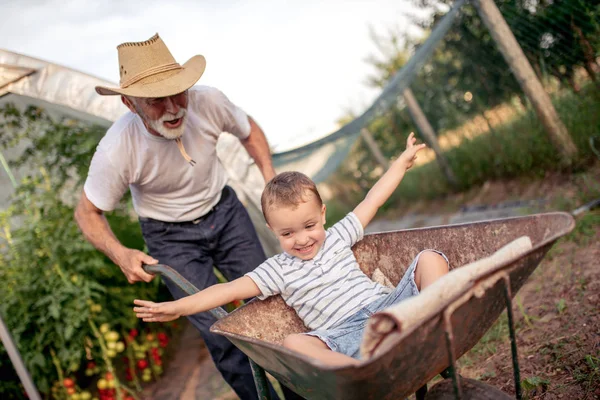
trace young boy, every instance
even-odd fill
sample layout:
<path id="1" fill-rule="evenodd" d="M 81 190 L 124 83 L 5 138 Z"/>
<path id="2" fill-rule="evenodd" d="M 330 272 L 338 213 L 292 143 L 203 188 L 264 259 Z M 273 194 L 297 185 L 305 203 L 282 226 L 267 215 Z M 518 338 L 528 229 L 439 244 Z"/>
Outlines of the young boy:
<path id="1" fill-rule="evenodd" d="M 365 199 L 343 219 L 325 231 L 325 207 L 314 183 L 306 176 L 297 172 L 284 172 L 274 177 L 266 186 L 261 199 L 263 212 L 268 226 L 277 237 L 284 252 L 269 259 L 244 276 L 228 283 L 214 285 L 194 295 L 170 302 L 156 303 L 150 301 L 134 300 L 136 316 L 148 322 L 166 321 L 208 310 L 231 302 L 256 296 L 261 299 L 278 294 L 295 310 L 311 332 L 291 335 L 285 338 L 283 345 L 290 349 L 317 359 L 328 365 L 338 366 L 358 363 L 360 343 L 366 322 L 370 315 L 418 293 L 448 271 L 448 263 L 444 254 L 431 250 L 426 250 L 417 255 L 394 290 L 371 281 L 360 269 L 350 248 L 363 237 L 364 229 L 372 219 L 381 205 L 387 200 L 402 180 L 405 172 L 413 165 L 416 155 L 425 145 L 415 145 L 416 140 L 411 132 L 407 140 L 407 148 L 368 193 Z"/>

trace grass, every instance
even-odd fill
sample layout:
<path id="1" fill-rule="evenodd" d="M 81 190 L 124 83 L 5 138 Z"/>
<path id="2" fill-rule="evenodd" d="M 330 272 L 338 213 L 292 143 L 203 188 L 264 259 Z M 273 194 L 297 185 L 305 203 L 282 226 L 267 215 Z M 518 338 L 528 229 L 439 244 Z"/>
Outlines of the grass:
<path id="1" fill-rule="evenodd" d="M 464 137 L 458 146 L 448 149 L 444 153 L 459 183 L 458 189 L 451 188 L 436 161 L 432 161 L 416 166 L 404 177 L 400 187 L 381 208 L 382 213 L 396 213 L 400 210 L 407 209 L 407 204 L 427 200 L 441 199 L 458 191 L 464 193 L 491 180 L 518 179 L 538 179 L 553 171 L 577 174 L 583 172 L 598 157 L 590 143 L 590 138 L 595 138 L 595 147 L 600 146 L 600 99 L 593 85 L 587 85 L 578 94 L 565 90 L 554 94 L 553 102 L 558 113 L 578 149 L 578 155 L 571 166 L 566 167 L 562 164 L 558 153 L 533 110 L 515 111 L 512 118 L 494 126 L 493 133 L 489 132 L 469 139 Z M 350 210 L 346 202 L 341 202 L 333 198 L 328 201 L 328 221 L 338 221 Z M 589 200 L 600 197 L 600 183 L 589 178 L 582 178 L 581 189 Z M 571 209 L 576 205 L 565 202 L 558 209 Z"/>
<path id="2" fill-rule="evenodd" d="M 600 212 L 590 212 L 583 215 L 577 222 L 575 229 L 568 235 L 566 239 L 573 241 L 578 244 L 588 244 L 591 240 L 595 240 L 594 236 L 597 226 L 600 226 Z"/>
<path id="3" fill-rule="evenodd" d="M 524 176 L 541 177 L 548 171 L 556 171 L 562 168 L 559 156 L 533 110 L 523 113 L 515 113 L 515 118 L 495 127 L 494 132 L 463 140 L 458 146 L 444 152 L 463 191 L 492 179 L 503 179 Z M 594 92 L 594 88 L 588 86 L 578 94 L 566 91 L 554 99 L 556 109 L 579 150 L 579 154 L 572 167 L 576 170 L 585 168 L 595 156 L 589 143 L 589 138 L 600 134 L 600 97 Z M 411 200 L 439 198 L 453 191 L 435 161 L 413 169 L 403 180 L 401 187 L 389 203 L 398 203 Z"/>

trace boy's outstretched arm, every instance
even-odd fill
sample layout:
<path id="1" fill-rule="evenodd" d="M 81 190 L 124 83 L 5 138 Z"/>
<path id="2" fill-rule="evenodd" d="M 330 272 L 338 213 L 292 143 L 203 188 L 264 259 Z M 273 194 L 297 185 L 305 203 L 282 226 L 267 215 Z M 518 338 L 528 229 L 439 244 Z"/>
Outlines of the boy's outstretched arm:
<path id="1" fill-rule="evenodd" d="M 230 282 L 213 285 L 193 295 L 189 296 L 173 301 L 157 303 L 150 301 L 136 299 L 134 302 L 138 307 L 133 308 L 136 316 L 146 322 L 164 322 L 173 320 L 183 316 L 191 315 L 199 312 L 203 312 L 229 303 L 235 300 L 242 300 L 257 296 L 261 293 L 258 287 L 251 278 L 244 276 Z"/>
<path id="2" fill-rule="evenodd" d="M 424 144 L 415 145 L 416 140 L 412 132 L 407 139 L 407 146 L 405 151 L 393 162 L 389 168 L 370 190 L 365 198 L 353 211 L 360 221 L 363 227 L 367 226 L 375 215 L 377 211 L 391 195 L 400 183 L 403 178 L 406 171 L 411 168 L 416 158 L 416 153 L 427 146 Z"/>

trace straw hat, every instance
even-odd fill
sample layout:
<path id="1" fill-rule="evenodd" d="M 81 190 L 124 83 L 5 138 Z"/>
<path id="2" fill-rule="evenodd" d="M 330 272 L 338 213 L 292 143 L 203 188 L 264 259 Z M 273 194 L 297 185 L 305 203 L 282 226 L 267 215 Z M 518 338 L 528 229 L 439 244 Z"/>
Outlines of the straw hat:
<path id="1" fill-rule="evenodd" d="M 101 95 L 127 95 L 135 97 L 164 97 L 181 93 L 194 85 L 204 72 L 206 63 L 205 58 L 201 55 L 196 55 L 182 65 L 177 63 L 157 33 L 151 38 L 142 42 L 128 42 L 117 46 L 120 69 L 120 87 L 116 88 L 100 86 L 96 86 L 96 91 Z"/>

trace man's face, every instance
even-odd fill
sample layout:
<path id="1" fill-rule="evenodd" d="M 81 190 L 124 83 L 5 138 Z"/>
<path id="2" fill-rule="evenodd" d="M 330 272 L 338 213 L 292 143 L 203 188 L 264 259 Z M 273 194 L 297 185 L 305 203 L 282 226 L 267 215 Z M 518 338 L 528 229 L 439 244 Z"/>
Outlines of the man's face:
<path id="1" fill-rule="evenodd" d="M 123 98 L 124 103 L 129 107 L 131 111 L 139 115 L 149 132 L 157 136 L 162 136 L 168 139 L 176 139 L 182 135 L 185 127 L 185 121 L 188 102 L 188 92 L 186 91 L 169 97 L 153 98 L 143 98 L 127 97 Z"/>
<path id="2" fill-rule="evenodd" d="M 325 205 L 319 205 L 314 195 L 307 193 L 307 200 L 295 207 L 287 206 L 276 207 L 268 211 L 268 225 L 277 237 L 283 250 L 289 254 L 304 260 L 310 260 L 316 255 L 323 244 L 326 234 L 324 227 L 325 222 Z"/>

